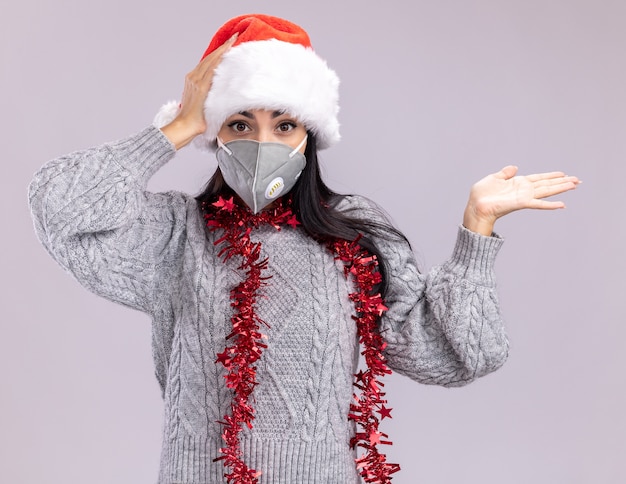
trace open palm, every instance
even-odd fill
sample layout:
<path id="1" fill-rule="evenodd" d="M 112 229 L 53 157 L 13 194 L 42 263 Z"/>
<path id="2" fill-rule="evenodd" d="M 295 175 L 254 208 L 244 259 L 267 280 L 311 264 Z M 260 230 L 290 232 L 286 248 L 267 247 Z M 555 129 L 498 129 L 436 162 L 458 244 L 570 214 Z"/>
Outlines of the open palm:
<path id="1" fill-rule="evenodd" d="M 580 182 L 576 176 L 568 176 L 561 172 L 552 172 L 522 176 L 515 176 L 518 170 L 517 166 L 509 165 L 498 172 L 487 176 L 476 183 L 472 186 L 469 199 L 464 218 L 464 225 L 469 229 L 488 235 L 491 231 L 496 220 L 501 217 L 516 210 L 527 209 L 533 209 L 550 210 L 564 208 L 565 204 L 561 201 L 551 201 L 545 199 L 576 188 Z"/>

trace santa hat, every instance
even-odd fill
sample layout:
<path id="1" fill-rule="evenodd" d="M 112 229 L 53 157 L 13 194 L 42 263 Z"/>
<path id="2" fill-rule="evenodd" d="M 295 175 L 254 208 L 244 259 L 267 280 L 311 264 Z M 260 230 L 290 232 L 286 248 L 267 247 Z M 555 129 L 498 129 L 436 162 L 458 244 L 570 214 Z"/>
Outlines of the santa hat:
<path id="1" fill-rule="evenodd" d="M 225 23 L 215 34 L 202 58 L 210 54 L 237 32 L 238 37 L 235 43 L 225 54 L 215 71 L 211 89 L 205 103 L 206 132 L 194 140 L 201 148 L 214 150 L 217 133 L 226 119 L 233 114 L 246 110 L 261 109 L 285 111 L 299 120 L 315 135 L 318 149 L 324 149 L 339 141 L 338 104 L 339 78 L 313 50 L 307 33 L 300 27 L 283 19 L 266 15 L 253 14 L 236 17 Z M 172 121 L 179 111 L 179 101 L 171 101 L 161 108 L 154 120 L 155 126 L 161 127 Z"/>

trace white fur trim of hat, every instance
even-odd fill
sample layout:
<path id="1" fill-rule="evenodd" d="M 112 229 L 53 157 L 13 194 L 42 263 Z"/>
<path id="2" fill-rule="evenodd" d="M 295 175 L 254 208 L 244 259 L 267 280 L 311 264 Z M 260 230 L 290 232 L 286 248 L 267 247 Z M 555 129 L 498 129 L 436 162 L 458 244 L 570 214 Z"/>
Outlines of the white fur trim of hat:
<path id="1" fill-rule="evenodd" d="M 315 135 L 318 149 L 325 149 L 339 141 L 338 102 L 339 78 L 310 47 L 274 39 L 244 42 L 229 49 L 224 55 L 214 74 L 213 82 L 205 104 L 206 132 L 195 139 L 194 143 L 203 150 L 216 150 L 216 136 L 225 120 L 230 116 L 242 111 L 254 109 L 281 110 L 293 116 Z M 154 120 L 154 126 L 163 127 L 175 118 L 179 110 L 179 101 L 170 101 L 161 108 Z"/>

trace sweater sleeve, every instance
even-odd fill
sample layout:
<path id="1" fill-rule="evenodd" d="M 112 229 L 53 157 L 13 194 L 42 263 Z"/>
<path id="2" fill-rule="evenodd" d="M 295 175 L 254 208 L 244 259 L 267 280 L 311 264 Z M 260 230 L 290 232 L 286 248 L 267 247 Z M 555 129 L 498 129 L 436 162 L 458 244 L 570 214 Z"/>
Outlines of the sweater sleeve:
<path id="1" fill-rule="evenodd" d="M 389 309 L 382 318 L 380 328 L 387 344 L 385 355 L 391 368 L 419 382 L 447 386 L 462 386 L 499 368 L 508 357 L 508 343 L 500 313 L 493 269 L 495 257 L 503 241 L 499 236 L 485 237 L 459 226 L 456 245 L 449 260 L 424 274 L 418 272 L 412 252 L 406 247 L 388 247 L 385 254 L 392 260 L 392 271 L 389 294 L 386 299 Z"/>
<path id="2" fill-rule="evenodd" d="M 150 313 L 155 299 L 156 274 L 174 274 L 184 239 L 187 200 L 184 195 L 175 193 L 156 194 L 145 191 L 147 182 L 154 172 L 175 155 L 175 149 L 158 128 L 149 127 L 134 136 L 87 150 L 76 152 L 48 162 L 35 176 L 29 188 L 29 201 L 38 238 L 54 259 L 90 291 L 114 301 Z"/>
<path id="3" fill-rule="evenodd" d="M 446 386 L 461 386 L 499 368 L 507 358 L 509 346 L 499 308 L 494 270 L 495 258 L 503 242 L 498 235 L 487 237 L 471 232 L 460 225 L 453 254 L 444 264 L 434 267 L 428 273 L 419 273 L 411 246 L 404 240 L 377 238 L 377 245 L 388 266 L 388 290 L 384 301 L 388 309 L 381 318 L 380 331 L 386 343 L 385 356 L 390 368 L 422 383 Z M 370 202 L 358 197 L 351 197 L 349 204 L 372 220 L 380 220 L 381 214 Z"/>

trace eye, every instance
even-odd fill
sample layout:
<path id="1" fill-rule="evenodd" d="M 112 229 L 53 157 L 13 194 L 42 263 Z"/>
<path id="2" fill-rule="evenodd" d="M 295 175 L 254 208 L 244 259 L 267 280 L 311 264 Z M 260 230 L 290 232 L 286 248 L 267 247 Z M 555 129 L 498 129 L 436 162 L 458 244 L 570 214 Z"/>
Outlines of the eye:
<path id="1" fill-rule="evenodd" d="M 280 132 L 285 133 L 289 132 L 293 130 L 297 127 L 296 123 L 295 123 L 291 121 L 285 121 L 281 123 L 277 126 L 277 130 Z"/>
<path id="2" fill-rule="evenodd" d="M 239 120 L 235 120 L 228 124 L 228 125 L 231 129 L 237 133 L 245 133 L 249 131 L 251 129 L 247 123 L 243 121 Z"/>

